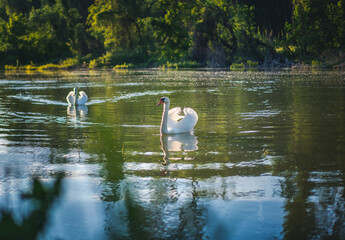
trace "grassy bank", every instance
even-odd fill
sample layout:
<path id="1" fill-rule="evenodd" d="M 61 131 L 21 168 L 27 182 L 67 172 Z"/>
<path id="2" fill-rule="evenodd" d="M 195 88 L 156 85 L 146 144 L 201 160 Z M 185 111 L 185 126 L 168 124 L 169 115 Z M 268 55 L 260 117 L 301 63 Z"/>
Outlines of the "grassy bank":
<path id="1" fill-rule="evenodd" d="M 310 69 L 330 69 L 345 70 L 345 52 L 337 50 L 323 52 L 320 57 L 316 59 L 305 57 L 297 58 L 287 57 L 287 54 L 278 49 L 274 55 L 270 55 L 266 57 L 264 62 L 253 61 L 249 59 L 232 63 L 230 66 L 217 66 L 220 68 L 229 68 L 233 70 L 262 69 L 279 69 L 283 68 L 288 69 L 288 68 L 305 70 Z M 60 60 L 58 64 L 52 63 L 38 65 L 32 62 L 30 64 L 20 65 L 18 61 L 16 65 L 8 65 L 0 66 L 0 69 L 7 70 L 7 71 L 14 70 L 39 71 L 52 70 L 67 70 L 84 68 L 85 69 L 110 69 L 117 70 L 143 68 L 158 68 L 162 70 L 171 69 L 185 69 L 217 67 L 210 66 L 206 63 L 202 64 L 195 61 L 169 62 L 153 62 L 151 60 L 141 64 L 136 64 L 128 63 L 118 64 L 114 66 L 109 63 L 103 62 L 99 58 L 86 61 L 84 57 L 80 59 L 74 58 L 67 58 L 69 59 Z"/>

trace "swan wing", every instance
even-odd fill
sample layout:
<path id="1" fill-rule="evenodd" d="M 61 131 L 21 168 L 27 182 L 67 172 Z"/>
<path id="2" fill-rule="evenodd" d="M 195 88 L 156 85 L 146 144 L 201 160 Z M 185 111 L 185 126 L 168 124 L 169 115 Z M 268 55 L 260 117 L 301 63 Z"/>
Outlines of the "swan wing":
<path id="1" fill-rule="evenodd" d="M 198 116 L 196 112 L 191 108 L 184 108 L 183 111 L 185 115 L 184 117 L 179 115 L 179 119 L 181 119 L 180 121 L 174 122 L 171 126 L 169 123 L 168 128 L 170 128 L 170 133 L 178 133 L 191 132 L 196 124 L 198 120 Z"/>
<path id="2" fill-rule="evenodd" d="M 176 107 L 171 109 L 170 109 L 168 113 L 168 123 L 171 123 L 176 124 L 179 120 L 183 118 L 184 117 L 180 115 L 181 113 L 181 109 L 180 107 Z"/>
<path id="3" fill-rule="evenodd" d="M 66 99 L 69 104 L 69 105 L 73 105 L 74 103 L 75 98 L 74 95 L 73 97 L 74 93 L 72 90 L 67 96 Z"/>
<path id="4" fill-rule="evenodd" d="M 80 95 L 78 99 L 78 104 L 81 105 L 85 105 L 88 99 L 88 97 L 84 91 L 80 91 L 79 93 Z"/>
<path id="5" fill-rule="evenodd" d="M 183 128 L 188 132 L 192 131 L 198 120 L 198 116 L 194 109 L 190 108 L 184 108 L 183 111 L 185 115 L 185 117 L 178 123 L 181 124 L 181 128 Z"/>

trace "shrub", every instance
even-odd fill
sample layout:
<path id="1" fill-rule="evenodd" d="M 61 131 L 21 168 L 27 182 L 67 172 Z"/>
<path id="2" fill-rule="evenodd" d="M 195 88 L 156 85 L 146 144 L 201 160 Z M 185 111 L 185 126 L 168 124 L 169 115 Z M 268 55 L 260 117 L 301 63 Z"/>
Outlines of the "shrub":
<path id="1" fill-rule="evenodd" d="M 125 63 L 121 65 L 116 65 L 112 68 L 115 69 L 126 69 L 133 68 L 133 65 L 129 63 L 130 64 Z"/>
<path id="2" fill-rule="evenodd" d="M 244 63 L 233 63 L 230 67 L 230 69 L 244 69 L 245 67 Z"/>
<path id="3" fill-rule="evenodd" d="M 250 68 L 254 68 L 258 66 L 258 62 L 253 61 L 249 60 L 247 60 L 247 66 Z"/>

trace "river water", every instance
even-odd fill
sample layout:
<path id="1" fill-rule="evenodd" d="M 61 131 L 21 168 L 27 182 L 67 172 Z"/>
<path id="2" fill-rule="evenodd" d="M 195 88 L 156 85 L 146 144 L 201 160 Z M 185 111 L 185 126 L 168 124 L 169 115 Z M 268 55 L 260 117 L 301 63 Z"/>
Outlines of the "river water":
<path id="1" fill-rule="evenodd" d="M 33 176 L 37 176 L 46 185 L 52 184 L 58 172 L 64 172 L 61 194 L 49 211 L 48 218 L 38 239 L 255 239 L 345 239 L 345 73 L 328 71 L 301 72 L 283 71 L 276 72 L 192 71 L 170 71 L 148 70 L 118 71 L 103 70 L 32 73 L 28 72 L 0 72 L 0 208 L 12 213 L 18 225 L 33 211 L 32 203 L 22 198 L 22 193 L 30 191 Z M 155 106 L 162 96 L 170 97 L 171 106 L 191 107 L 198 113 L 199 121 L 192 133 L 161 136 L 159 130 L 163 106 Z M 68 106 L 65 98 L 74 86 L 86 92 L 89 98 L 87 105 L 76 108 Z"/>

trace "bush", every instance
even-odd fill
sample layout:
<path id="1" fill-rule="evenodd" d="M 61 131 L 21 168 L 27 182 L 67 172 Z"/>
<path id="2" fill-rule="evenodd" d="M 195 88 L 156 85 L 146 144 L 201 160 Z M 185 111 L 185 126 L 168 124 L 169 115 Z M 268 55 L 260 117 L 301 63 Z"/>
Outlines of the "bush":
<path id="1" fill-rule="evenodd" d="M 97 68 L 99 65 L 98 61 L 96 60 L 98 59 L 92 59 L 89 63 L 88 67 L 92 69 Z"/>
<path id="2" fill-rule="evenodd" d="M 230 67 L 230 69 L 244 69 L 245 67 L 244 63 L 233 63 Z"/>
<path id="3" fill-rule="evenodd" d="M 125 64 L 120 65 L 116 65 L 112 68 L 115 69 L 128 69 L 133 68 L 133 65 L 129 63 L 130 64 L 123 63 Z"/>
<path id="4" fill-rule="evenodd" d="M 64 60 L 59 63 L 61 69 L 62 68 L 71 68 L 79 66 L 80 64 L 78 60 L 74 58 L 69 58 L 65 60 Z"/>
<path id="5" fill-rule="evenodd" d="M 253 61 L 249 60 L 247 60 L 247 66 L 250 68 L 254 68 L 258 66 L 258 62 Z"/>

